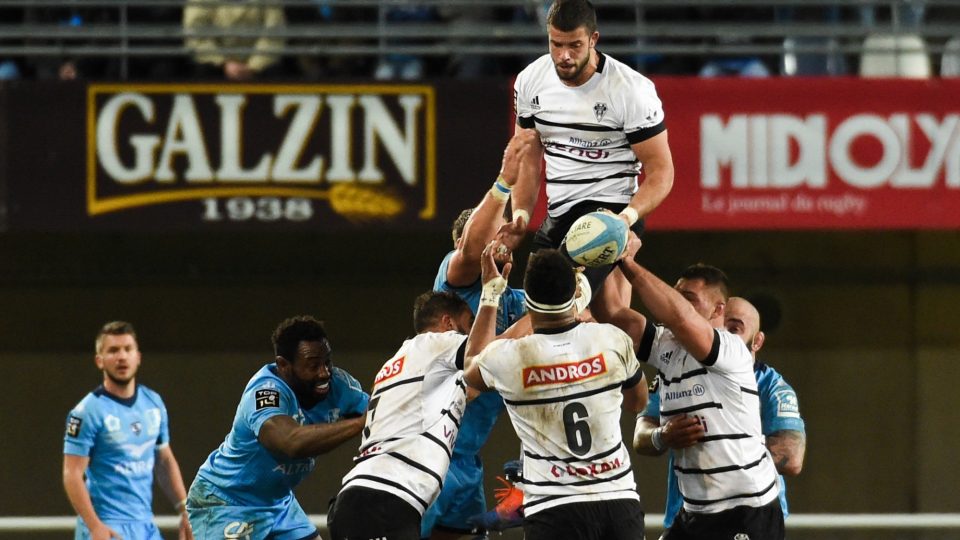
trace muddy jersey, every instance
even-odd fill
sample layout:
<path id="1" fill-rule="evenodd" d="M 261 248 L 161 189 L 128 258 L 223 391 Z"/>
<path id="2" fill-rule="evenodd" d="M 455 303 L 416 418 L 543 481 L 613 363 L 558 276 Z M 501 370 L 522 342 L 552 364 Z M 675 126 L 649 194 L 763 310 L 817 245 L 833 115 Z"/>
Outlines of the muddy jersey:
<path id="1" fill-rule="evenodd" d="M 741 337 L 723 330 L 715 330 L 713 348 L 702 363 L 690 356 L 668 328 L 648 325 L 639 350 L 649 352 L 649 356 L 643 359 L 658 370 L 661 425 L 680 413 L 699 418 L 705 429 L 705 436 L 700 444 L 674 451 L 674 472 L 677 476 L 684 509 L 693 512 L 714 513 L 740 506 L 762 506 L 778 498 L 780 489 L 775 465 L 765 445 L 761 429 L 760 402 L 757 380 L 754 373 L 754 360 Z"/>
<path id="2" fill-rule="evenodd" d="M 485 384 L 502 395 L 515 430 L 522 443 L 524 463 L 522 484 L 525 514 L 531 515 L 544 509 L 568 503 L 617 499 L 638 499 L 627 446 L 623 442 L 620 423 L 623 388 L 631 388 L 642 380 L 643 374 L 634 352 L 631 337 L 610 324 L 577 323 L 551 331 L 538 330 L 535 334 L 519 339 L 492 342 L 476 359 Z"/>
<path id="3" fill-rule="evenodd" d="M 462 377 L 463 357 L 467 335 L 451 331 L 442 333 L 424 333 L 406 341 L 377 374 L 370 400 L 361 446 L 353 468 L 343 479 L 343 490 L 357 485 L 388 492 L 406 501 L 422 514 L 439 493 L 449 465 L 466 403 L 466 387 Z"/>
<path id="4" fill-rule="evenodd" d="M 630 146 L 655 136 L 666 129 L 662 105 L 652 82 L 628 66 L 598 51 L 598 65 L 596 73 L 582 85 L 574 87 L 566 86 L 557 75 L 551 56 L 547 54 L 534 61 L 517 76 L 514 89 L 517 118 L 520 126 L 538 129 L 545 151 L 548 213 L 552 218 L 561 215 L 578 202 L 589 200 L 623 204 L 629 202 L 637 188 L 637 178 L 642 166 Z"/>

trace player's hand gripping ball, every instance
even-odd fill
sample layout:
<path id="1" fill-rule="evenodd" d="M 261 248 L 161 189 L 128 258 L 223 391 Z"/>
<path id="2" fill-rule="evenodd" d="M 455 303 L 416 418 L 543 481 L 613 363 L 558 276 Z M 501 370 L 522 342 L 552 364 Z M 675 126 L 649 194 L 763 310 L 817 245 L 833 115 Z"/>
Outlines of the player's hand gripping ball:
<path id="1" fill-rule="evenodd" d="M 569 256 L 578 264 L 590 267 L 597 267 L 614 263 L 621 255 L 627 246 L 628 230 L 626 223 L 615 214 L 603 211 L 595 211 L 580 217 L 572 225 L 565 236 L 564 243 Z"/>

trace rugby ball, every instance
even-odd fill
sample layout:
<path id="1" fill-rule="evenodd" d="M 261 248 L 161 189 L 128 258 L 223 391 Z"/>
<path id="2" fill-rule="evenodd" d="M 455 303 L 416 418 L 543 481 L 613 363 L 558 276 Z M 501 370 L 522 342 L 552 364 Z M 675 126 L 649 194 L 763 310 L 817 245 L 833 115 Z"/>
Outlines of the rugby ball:
<path id="1" fill-rule="evenodd" d="M 596 211 L 580 217 L 572 225 L 565 236 L 564 242 L 567 253 L 575 263 L 589 267 L 597 267 L 614 263 L 620 256 L 626 248 L 628 236 L 628 229 L 626 223 L 616 215 L 608 212 Z"/>

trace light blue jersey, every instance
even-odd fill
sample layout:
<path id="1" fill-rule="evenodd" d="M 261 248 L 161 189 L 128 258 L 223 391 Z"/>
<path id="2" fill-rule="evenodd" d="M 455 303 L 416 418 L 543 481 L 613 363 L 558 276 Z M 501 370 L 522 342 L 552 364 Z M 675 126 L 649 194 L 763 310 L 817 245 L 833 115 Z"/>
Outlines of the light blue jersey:
<path id="1" fill-rule="evenodd" d="M 495 392 L 484 392 L 468 403 L 463 416 L 459 434 L 454 447 L 454 456 L 444 482 L 440 495 L 423 516 L 421 527 L 422 536 L 427 538 L 436 524 L 455 530 L 471 530 L 466 518 L 485 511 L 482 464 L 476 455 L 486 441 L 504 406 L 501 396 Z M 501 297 L 497 315 L 496 334 L 502 333 L 526 313 L 525 294 L 523 290 L 507 287 Z M 454 287 L 447 283 L 446 278 L 449 265 L 455 251 L 451 251 L 443 259 L 434 282 L 434 290 L 453 292 L 467 303 L 474 314 L 478 312 L 482 286 L 480 277 L 472 284 L 465 287 Z"/>
<path id="2" fill-rule="evenodd" d="M 233 505 L 244 507 L 269 507 L 278 505 L 291 496 L 292 489 L 302 481 L 315 467 L 315 458 L 293 459 L 273 455 L 259 443 L 258 435 L 263 423 L 274 416 L 283 415 L 293 417 L 300 425 L 336 422 L 342 418 L 359 416 L 366 412 L 368 396 L 362 389 L 358 381 L 342 369 L 333 366 L 330 391 L 326 398 L 309 410 L 302 410 L 294 392 L 277 374 L 275 364 L 268 364 L 259 370 L 247 384 L 237 409 L 232 428 L 222 444 L 212 453 L 198 471 L 197 477 L 205 482 L 214 494 Z"/>
<path id="3" fill-rule="evenodd" d="M 153 472 L 156 451 L 169 443 L 168 415 L 162 399 L 157 393 L 142 385 L 137 384 L 133 397 L 126 399 L 114 396 L 101 387 L 86 395 L 68 415 L 64 440 L 64 454 L 89 457 L 90 461 L 86 472 L 86 485 L 97 515 L 103 522 L 120 521 L 152 521 Z"/>
<path id="4" fill-rule="evenodd" d="M 489 435 L 499 414 L 504 408 L 502 399 L 495 391 L 482 394 L 467 405 L 459 435 L 455 444 L 454 453 L 466 456 L 477 454 Z M 526 313 L 525 294 L 523 290 L 507 287 L 501 296 L 497 315 L 496 334 L 501 334 Z M 444 258 L 439 268 L 434 284 L 434 291 L 446 291 L 455 293 L 467 303 L 474 314 L 478 311 L 480 297 L 482 293 L 482 284 L 480 278 L 471 285 L 464 287 L 453 287 L 446 282 L 447 271 L 452 257 L 456 251 L 451 251 Z"/>
<path id="5" fill-rule="evenodd" d="M 762 433 L 767 436 L 781 430 L 789 430 L 805 433 L 805 424 L 799 412 L 798 400 L 795 391 L 775 369 L 761 362 L 755 362 L 754 373 L 757 380 L 760 399 Z M 677 477 L 673 471 L 674 463 L 672 450 L 668 454 L 668 474 L 666 507 L 664 513 L 664 528 L 670 528 L 675 517 L 682 507 L 682 499 L 679 491 Z M 649 393 L 649 400 L 646 408 L 640 416 L 659 417 L 660 403 L 659 391 Z M 779 496 L 784 517 L 788 517 L 788 507 L 785 481 L 781 474 L 779 478 L 781 487 Z"/>

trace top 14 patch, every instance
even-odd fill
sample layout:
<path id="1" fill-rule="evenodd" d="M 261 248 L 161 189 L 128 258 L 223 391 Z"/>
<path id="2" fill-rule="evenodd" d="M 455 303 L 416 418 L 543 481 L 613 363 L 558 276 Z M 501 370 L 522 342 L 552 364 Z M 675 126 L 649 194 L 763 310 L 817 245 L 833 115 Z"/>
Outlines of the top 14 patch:
<path id="1" fill-rule="evenodd" d="M 256 405 L 256 410 L 260 410 L 266 408 L 276 408 L 280 407 L 280 394 L 278 390 L 272 389 L 262 389 L 256 391 L 255 395 Z"/>
<path id="2" fill-rule="evenodd" d="M 75 437 L 79 436 L 80 431 L 82 424 L 82 419 L 78 417 L 71 415 L 68 419 L 66 434 L 71 437 Z"/>

